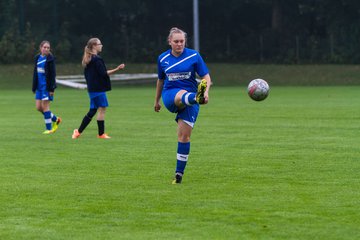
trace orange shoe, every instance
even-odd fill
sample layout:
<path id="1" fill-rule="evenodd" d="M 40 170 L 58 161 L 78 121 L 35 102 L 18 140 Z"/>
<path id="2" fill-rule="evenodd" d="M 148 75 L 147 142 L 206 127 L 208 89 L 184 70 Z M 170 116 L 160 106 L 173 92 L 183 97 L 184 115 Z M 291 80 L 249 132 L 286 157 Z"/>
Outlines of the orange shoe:
<path id="1" fill-rule="evenodd" d="M 72 140 L 73 139 L 79 138 L 81 134 L 79 133 L 78 129 L 74 129 L 72 136 Z"/>
<path id="2" fill-rule="evenodd" d="M 112 138 L 105 133 L 101 135 L 96 136 L 99 138 L 105 139 L 109 139 Z"/>

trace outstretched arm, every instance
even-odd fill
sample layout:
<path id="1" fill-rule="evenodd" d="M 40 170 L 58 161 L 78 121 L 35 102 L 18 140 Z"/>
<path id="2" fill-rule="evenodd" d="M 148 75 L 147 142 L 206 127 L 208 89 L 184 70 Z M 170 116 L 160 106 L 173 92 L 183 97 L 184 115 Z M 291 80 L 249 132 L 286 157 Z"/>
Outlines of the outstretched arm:
<path id="1" fill-rule="evenodd" d="M 107 70 L 107 74 L 110 75 L 120 70 L 125 68 L 125 64 L 121 63 L 123 64 L 118 65 L 116 68 L 109 70 Z"/>

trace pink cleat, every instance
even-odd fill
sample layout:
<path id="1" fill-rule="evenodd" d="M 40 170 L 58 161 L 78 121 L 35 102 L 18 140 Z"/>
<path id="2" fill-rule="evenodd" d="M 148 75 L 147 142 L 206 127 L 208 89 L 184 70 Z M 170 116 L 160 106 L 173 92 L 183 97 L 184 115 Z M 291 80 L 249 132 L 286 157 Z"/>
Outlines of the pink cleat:
<path id="1" fill-rule="evenodd" d="M 78 129 L 74 129 L 72 136 L 72 140 L 73 139 L 79 138 L 81 134 L 79 133 Z"/>

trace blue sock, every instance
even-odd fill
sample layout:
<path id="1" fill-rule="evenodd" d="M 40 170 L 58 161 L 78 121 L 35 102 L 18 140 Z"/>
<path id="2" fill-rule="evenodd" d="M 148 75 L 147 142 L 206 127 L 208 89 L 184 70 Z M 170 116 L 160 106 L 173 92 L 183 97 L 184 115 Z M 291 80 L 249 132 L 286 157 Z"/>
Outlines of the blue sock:
<path id="1" fill-rule="evenodd" d="M 51 113 L 50 111 L 46 111 L 45 113 L 44 111 L 44 117 L 46 128 L 47 130 L 51 130 L 52 128 Z"/>
<path id="2" fill-rule="evenodd" d="M 186 105 L 191 106 L 195 104 L 196 102 L 196 94 L 191 92 L 187 92 L 183 94 L 182 97 L 182 103 Z"/>
<path id="3" fill-rule="evenodd" d="M 52 122 L 56 122 L 57 120 L 56 114 L 55 116 L 51 111 L 51 118 Z"/>
<path id="4" fill-rule="evenodd" d="M 184 143 L 178 142 L 177 157 L 177 161 L 176 170 L 177 174 L 178 172 L 182 174 L 183 174 L 187 163 L 188 157 L 190 150 L 190 142 Z"/>

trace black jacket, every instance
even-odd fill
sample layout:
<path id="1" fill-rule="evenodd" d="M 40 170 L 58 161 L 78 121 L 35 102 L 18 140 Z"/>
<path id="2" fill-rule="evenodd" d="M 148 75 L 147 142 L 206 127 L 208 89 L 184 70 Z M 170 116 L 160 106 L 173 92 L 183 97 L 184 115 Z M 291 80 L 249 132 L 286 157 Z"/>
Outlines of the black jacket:
<path id="1" fill-rule="evenodd" d="M 56 87 L 56 79 L 55 81 L 56 76 L 56 72 L 55 59 L 53 55 L 49 54 L 46 58 L 45 67 L 46 88 L 48 92 L 54 92 Z M 35 93 L 38 83 L 37 63 L 37 62 L 40 55 L 41 54 L 37 55 L 36 56 L 34 60 L 34 67 L 33 78 L 32 91 Z"/>
<path id="2" fill-rule="evenodd" d="M 100 56 L 96 55 L 93 55 L 90 62 L 89 62 L 85 68 L 84 73 L 87 84 L 88 93 L 89 92 L 101 92 L 110 91 L 111 89 L 111 85 L 109 75 L 107 74 L 107 70 L 105 64 L 103 60 Z"/>

